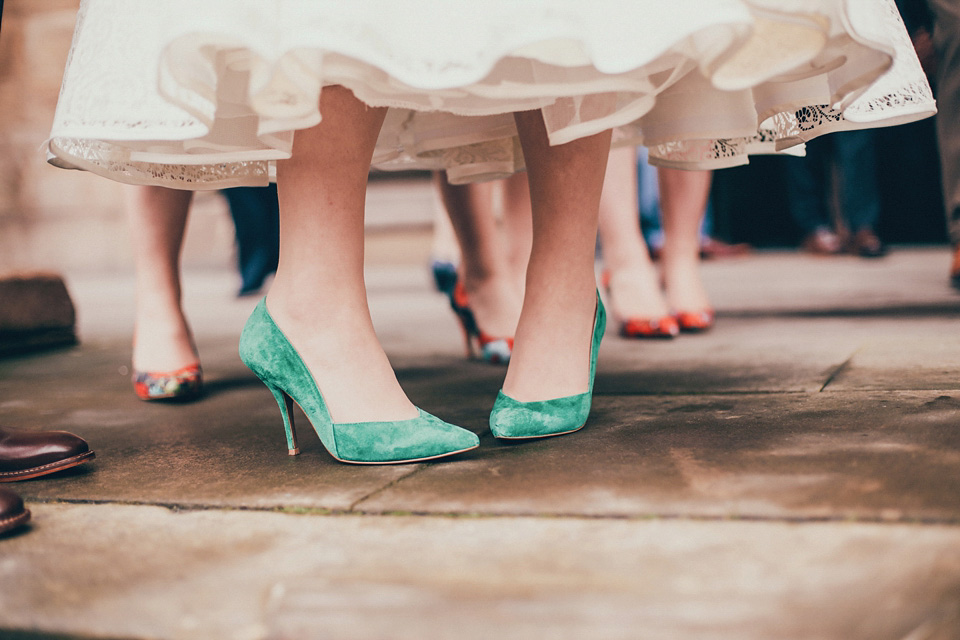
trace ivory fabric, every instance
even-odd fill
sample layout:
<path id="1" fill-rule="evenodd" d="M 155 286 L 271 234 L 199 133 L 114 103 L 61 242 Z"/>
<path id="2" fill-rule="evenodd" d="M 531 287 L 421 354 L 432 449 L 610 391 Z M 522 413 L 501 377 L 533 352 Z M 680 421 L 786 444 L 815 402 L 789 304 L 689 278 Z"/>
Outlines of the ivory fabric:
<path id="1" fill-rule="evenodd" d="M 504 177 L 525 167 L 511 112 L 541 108 L 553 145 L 614 128 L 614 145 L 647 144 L 652 164 L 697 169 L 742 165 L 749 154 L 789 149 L 827 131 L 904 123 L 934 114 L 934 100 L 892 0 L 350 0 L 83 0 L 47 150 L 53 165 L 92 171 L 123 182 L 200 189 L 266 184 L 275 173 L 275 161 L 289 157 L 295 131 L 320 122 L 319 96 L 324 86 L 344 85 L 369 105 L 390 107 L 375 151 L 374 166 L 383 169 L 445 169 L 453 183 Z"/>

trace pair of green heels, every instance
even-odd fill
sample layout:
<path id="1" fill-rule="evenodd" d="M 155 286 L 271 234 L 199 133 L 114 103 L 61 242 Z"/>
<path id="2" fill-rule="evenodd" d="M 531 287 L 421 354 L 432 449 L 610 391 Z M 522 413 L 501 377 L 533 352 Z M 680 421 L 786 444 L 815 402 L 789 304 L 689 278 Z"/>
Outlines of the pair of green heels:
<path id="1" fill-rule="evenodd" d="M 357 464 L 391 464 L 423 461 L 457 454 L 479 447 L 479 439 L 474 433 L 443 421 L 419 409 L 419 417 L 405 420 L 380 422 L 334 423 L 312 375 L 292 345 L 271 317 L 263 298 L 247 321 L 240 338 L 240 357 L 272 392 L 281 410 L 290 456 L 299 453 L 293 417 L 293 401 L 301 407 L 326 449 L 338 461 Z M 581 394 L 537 402 L 519 402 L 500 391 L 490 417 L 490 428 L 495 437 L 507 439 L 539 438 L 570 433 L 583 427 L 590 410 L 598 349 L 605 327 L 605 312 L 598 296 L 590 359 L 589 391 Z"/>

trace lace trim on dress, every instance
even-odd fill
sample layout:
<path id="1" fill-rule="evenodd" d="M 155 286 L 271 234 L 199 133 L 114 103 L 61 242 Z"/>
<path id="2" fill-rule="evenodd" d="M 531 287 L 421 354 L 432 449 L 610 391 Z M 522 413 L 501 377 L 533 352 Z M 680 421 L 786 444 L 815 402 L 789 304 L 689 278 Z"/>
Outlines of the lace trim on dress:
<path id="1" fill-rule="evenodd" d="M 455 183 L 505 176 L 525 166 L 509 111 L 542 108 L 552 143 L 560 143 L 612 127 L 618 145 L 651 142 L 651 163 L 702 170 L 746 163 L 748 154 L 781 151 L 832 130 L 903 123 L 933 114 L 933 100 L 893 0 L 672 0 L 597 1 L 596 6 L 575 0 L 534 3 L 488 0 L 483 3 L 443 0 L 341 2 L 336 0 L 171 0 L 147 5 L 121 0 L 83 0 L 48 150 L 57 165 L 93 171 L 126 182 L 206 189 L 268 182 L 277 158 L 288 157 L 294 130 L 319 122 L 318 96 L 323 86 L 342 83 L 370 104 L 391 106 L 375 152 L 374 165 L 382 169 L 446 169 Z M 409 38 L 431 12 L 450 14 L 450 29 L 436 28 L 430 38 Z"/>
<path id="2" fill-rule="evenodd" d="M 265 186 L 271 181 L 270 163 L 263 161 L 244 161 L 203 165 L 167 164 L 129 161 L 122 149 L 108 143 L 83 139 L 55 138 L 49 141 L 49 147 L 52 154 L 51 163 L 62 168 L 86 170 L 122 182 L 130 184 L 168 186 L 166 187 L 197 190 L 228 188 L 234 186 Z"/>

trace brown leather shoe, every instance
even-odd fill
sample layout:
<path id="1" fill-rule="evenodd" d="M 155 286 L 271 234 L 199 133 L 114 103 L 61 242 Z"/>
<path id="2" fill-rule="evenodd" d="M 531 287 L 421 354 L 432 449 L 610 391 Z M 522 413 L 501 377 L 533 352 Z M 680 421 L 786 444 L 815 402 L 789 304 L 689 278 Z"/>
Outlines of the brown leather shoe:
<path id="1" fill-rule="evenodd" d="M 20 496 L 13 492 L 5 489 L 0 489 L 0 534 L 10 531 L 26 523 L 30 518 L 30 512 L 26 509 Z"/>
<path id="2" fill-rule="evenodd" d="M 871 229 L 861 229 L 850 237 L 846 247 L 846 251 L 851 254 L 867 258 L 873 258 L 885 256 L 887 252 L 887 248 Z"/>
<path id="3" fill-rule="evenodd" d="M 62 431 L 22 431 L 0 426 L 0 482 L 9 482 L 28 479 L 56 472 L 78 465 L 94 458 L 96 454 L 89 449 L 87 442 L 74 434 Z"/>
<path id="4" fill-rule="evenodd" d="M 808 235 L 804 240 L 801 247 L 805 251 L 817 255 L 835 255 L 840 253 L 843 248 L 842 242 L 839 236 L 833 232 L 827 229 L 817 229 Z"/>

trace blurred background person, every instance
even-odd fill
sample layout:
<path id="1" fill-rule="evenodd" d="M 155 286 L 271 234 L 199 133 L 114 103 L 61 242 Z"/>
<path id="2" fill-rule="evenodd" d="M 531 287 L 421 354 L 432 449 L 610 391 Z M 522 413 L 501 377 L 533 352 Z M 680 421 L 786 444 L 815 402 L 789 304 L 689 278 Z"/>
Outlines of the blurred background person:
<path id="1" fill-rule="evenodd" d="M 601 202 L 599 234 L 604 265 L 603 282 L 609 296 L 612 314 L 619 323 L 621 336 L 641 338 L 673 338 L 682 331 L 703 331 L 713 326 L 714 314 L 700 275 L 701 229 L 710 189 L 712 172 L 660 169 L 656 172 L 662 233 L 662 272 L 655 267 L 641 231 L 638 216 L 638 185 L 637 156 L 633 149 L 617 149 L 610 154 Z"/>
<path id="2" fill-rule="evenodd" d="M 651 258 L 651 253 L 640 229 L 638 210 L 640 193 L 650 193 L 651 189 L 638 190 L 637 156 L 633 148 L 613 150 L 609 156 L 601 199 L 599 225 L 599 239 L 603 265 L 602 279 L 609 303 L 610 313 L 618 326 L 620 335 L 635 338 L 672 338 L 679 334 L 679 326 L 671 311 L 661 287 L 661 277 Z M 663 241 L 664 234 L 661 229 L 658 233 L 658 240 Z"/>
<path id="3" fill-rule="evenodd" d="M 952 286 L 960 291 L 960 4 L 954 0 L 928 0 L 934 19 L 932 41 L 936 56 L 935 89 L 939 107 L 939 114 L 936 119 L 939 147 L 944 201 L 950 240 L 953 246 L 953 255 L 949 275 Z"/>
<path id="4" fill-rule="evenodd" d="M 132 355 L 132 382 L 136 395 L 143 400 L 193 400 L 202 393 L 203 377 L 199 356 L 189 323 L 183 309 L 180 260 L 193 192 L 156 186 L 130 186 L 125 188 L 125 199 L 130 235 L 133 243 L 136 280 L 135 309 Z M 276 271 L 279 254 L 279 223 L 276 185 L 268 187 L 239 187 L 225 190 L 236 232 L 238 269 L 241 277 L 240 296 L 259 292 L 266 277 Z"/>
<path id="5" fill-rule="evenodd" d="M 226 197 L 235 229 L 237 266 L 241 280 L 238 296 L 256 295 L 261 289 L 266 279 L 276 272 L 279 259 L 279 207 L 276 183 L 261 187 L 236 187 L 222 190 L 222 194 Z"/>
<path id="6" fill-rule="evenodd" d="M 132 355 L 132 381 L 136 395 L 142 400 L 193 399 L 202 393 L 202 374 L 199 357 L 190 327 L 182 307 L 180 257 L 193 192 L 154 186 L 135 186 L 126 188 L 125 197 L 130 234 L 134 249 L 135 279 L 135 318 Z"/>
<path id="7" fill-rule="evenodd" d="M 786 170 L 786 188 L 791 215 L 804 234 L 801 249 L 816 255 L 833 255 L 845 252 L 867 258 L 881 257 L 888 251 L 875 232 L 881 208 L 874 137 L 872 130 L 840 132 L 808 142 L 806 157 L 787 159 L 784 163 Z M 838 210 L 834 215 L 834 201 Z"/>
<path id="8" fill-rule="evenodd" d="M 638 197 L 641 228 L 650 256 L 654 261 L 659 260 L 664 243 L 661 216 L 658 168 L 648 163 L 649 152 L 645 146 L 637 147 L 637 161 L 636 165 L 638 188 Z M 747 243 L 729 243 L 715 236 L 714 222 L 715 210 L 709 197 L 699 231 L 700 258 L 707 259 L 742 256 L 750 253 L 752 247 Z"/>
<path id="9" fill-rule="evenodd" d="M 599 235 L 603 263 L 602 282 L 622 336 L 638 338 L 671 338 L 683 331 L 701 331 L 712 327 L 714 314 L 700 276 L 699 263 L 703 244 L 701 230 L 711 183 L 711 172 L 667 169 L 647 173 L 660 184 L 651 190 L 657 195 L 657 210 L 663 209 L 663 273 L 654 265 L 640 228 L 638 216 L 638 178 L 636 150 L 623 148 L 610 152 L 601 200 Z M 434 256 L 461 255 L 456 274 L 450 277 L 450 259 L 434 259 L 433 272 L 438 290 L 445 291 L 463 328 L 469 355 L 491 362 L 507 362 L 524 290 L 524 279 L 530 248 L 531 213 L 526 174 L 517 174 L 504 180 L 460 186 L 450 184 L 440 172 L 434 178 L 459 247 L 450 249 L 444 222 L 435 229 Z"/>
<path id="10" fill-rule="evenodd" d="M 442 171 L 434 175 L 435 185 L 458 247 L 436 249 L 446 255 L 459 255 L 459 265 L 451 277 L 441 261 L 435 260 L 433 270 L 437 287 L 448 295 L 451 306 L 462 328 L 468 355 L 495 364 L 505 364 L 509 361 L 513 346 L 513 336 L 519 320 L 525 287 L 526 268 L 532 242 L 532 213 L 526 173 L 518 173 L 502 180 L 453 186 Z M 443 241 L 446 225 L 442 222 L 437 228 L 438 238 Z M 434 244 L 448 246 L 448 241 Z"/>
<path id="11" fill-rule="evenodd" d="M 938 104 L 936 120 L 937 144 L 940 162 L 942 194 L 948 234 L 952 247 L 952 257 L 949 273 L 949 284 L 960 291 L 960 114 L 960 29 L 960 4 L 954 0 L 895 0 L 924 69 L 930 79 Z"/>

